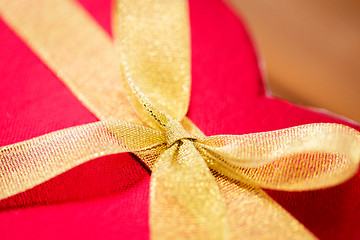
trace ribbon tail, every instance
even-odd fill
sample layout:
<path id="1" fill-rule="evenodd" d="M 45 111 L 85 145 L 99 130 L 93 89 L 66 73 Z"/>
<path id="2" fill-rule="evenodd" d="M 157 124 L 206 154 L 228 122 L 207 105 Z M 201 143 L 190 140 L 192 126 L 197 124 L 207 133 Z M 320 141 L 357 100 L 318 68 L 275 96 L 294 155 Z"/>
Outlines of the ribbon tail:
<path id="1" fill-rule="evenodd" d="M 149 128 L 120 121 L 103 121 L 74 127 L 54 132 L 22 142 L 0 148 L 0 200 L 24 191 L 44 182 L 70 169 L 97 157 L 124 152 L 131 152 L 144 150 L 161 145 L 164 141 L 164 135 L 160 132 Z"/>
<path id="2" fill-rule="evenodd" d="M 227 212 L 229 225 L 231 232 L 231 239 L 239 239 L 239 235 L 243 239 L 267 239 L 271 240 L 284 239 L 296 239 L 300 240 L 315 239 L 317 238 L 310 232 L 299 222 L 284 209 L 267 195 L 264 191 L 257 187 L 255 187 L 236 181 L 230 179 L 217 173 L 213 172 L 225 199 L 227 203 Z"/>
<path id="3" fill-rule="evenodd" d="M 150 216 L 151 238 L 154 239 L 229 239 L 229 234 L 226 212 L 226 205 L 220 191 L 218 186 L 206 164 L 189 140 L 183 140 L 182 143 L 177 142 L 162 154 L 156 162 L 151 175 L 150 196 Z"/>
<path id="4" fill-rule="evenodd" d="M 231 178 L 244 181 L 265 188 L 290 191 L 300 191 L 318 189 L 334 186 L 339 184 L 347 180 L 356 174 L 359 166 L 360 158 L 360 133 L 352 128 L 338 124 L 309 124 L 275 131 L 242 135 L 240 136 L 214 136 L 206 138 L 196 143 L 199 149 L 205 149 L 212 157 L 214 165 L 209 167 Z"/>

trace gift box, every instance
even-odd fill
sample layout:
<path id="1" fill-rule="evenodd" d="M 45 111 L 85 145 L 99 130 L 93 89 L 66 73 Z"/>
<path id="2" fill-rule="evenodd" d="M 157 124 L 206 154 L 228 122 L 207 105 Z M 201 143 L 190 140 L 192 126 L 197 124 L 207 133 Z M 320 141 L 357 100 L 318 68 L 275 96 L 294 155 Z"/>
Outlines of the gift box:
<path id="1" fill-rule="evenodd" d="M 0 206 L 1 210 L 0 217 L 2 239 L 61 239 L 66 238 L 115 239 L 149 239 L 149 188 L 151 171 L 136 156 L 129 154 L 116 154 L 98 158 L 74 168 L 31 189 L 1 201 Z M 267 95 L 254 48 L 243 24 L 220 0 L 210 1 L 189 1 L 191 36 L 191 56 L 192 74 L 191 95 L 188 116 L 206 135 L 229 134 L 243 134 L 275 130 L 310 123 L 330 122 L 343 124 L 359 130 L 359 126 L 328 115 L 310 110 Z M 99 121 L 67 87 L 59 80 L 59 76 L 46 66 L 17 34 L 2 20 L 0 24 L 1 38 L 1 86 L 2 100 L 0 106 L 1 146 L 15 143 L 68 127 Z M 359 174 L 339 186 L 322 190 L 302 192 L 286 192 L 271 190 L 265 190 L 269 195 L 316 236 L 323 239 L 356 239 L 360 237 L 356 227 L 360 225 L 359 217 L 360 207 Z M 112 36 L 110 24 L 112 5 L 110 1 L 87 1 L 83 0 L 79 2 L 107 33 Z"/>

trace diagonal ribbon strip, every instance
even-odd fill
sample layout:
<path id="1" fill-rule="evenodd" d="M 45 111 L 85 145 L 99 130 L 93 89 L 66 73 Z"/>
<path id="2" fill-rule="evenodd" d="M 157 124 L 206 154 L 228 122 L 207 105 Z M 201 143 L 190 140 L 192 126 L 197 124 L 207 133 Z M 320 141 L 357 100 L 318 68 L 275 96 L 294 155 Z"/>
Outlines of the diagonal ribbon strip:
<path id="1" fill-rule="evenodd" d="M 86 15 L 69 2 L 61 0 L 39 0 L 37 8 L 26 8 L 27 1 L 1 1 L 0 6 L 1 14 L 59 76 L 100 119 L 119 119 L 124 109 L 124 119 L 134 122 L 140 122 L 123 101 L 126 94 L 140 118 L 153 129 L 117 120 L 100 122 L 62 130 L 23 142 L 0 148 L 0 200 L 33 187 L 80 164 L 102 155 L 124 152 L 134 152 L 152 169 L 150 203 L 150 217 L 151 237 L 156 239 L 185 238 L 229 239 L 241 236 L 276 239 L 289 237 L 301 239 L 314 238 L 308 231 L 261 191 L 260 187 L 284 190 L 306 190 L 328 187 L 345 181 L 357 171 L 360 159 L 360 133 L 350 128 L 336 124 L 312 124 L 275 131 L 237 136 L 218 136 L 206 137 L 184 116 L 188 108 L 190 79 L 189 62 L 189 34 L 186 2 L 182 0 L 170 1 L 163 0 L 149 1 L 117 1 L 115 12 L 115 28 L 117 48 L 121 57 L 122 79 L 120 73 L 114 73 L 117 60 L 108 40 Z M 79 33 L 76 44 L 65 40 L 59 47 L 58 34 L 72 36 L 77 32 L 72 21 L 83 23 L 84 32 Z M 96 61 L 98 57 L 110 64 L 108 76 L 104 76 Z M 69 52 L 80 59 L 68 65 L 71 58 Z M 118 88 L 116 83 L 121 79 L 125 89 Z M 83 73 L 91 66 L 93 76 Z M 59 31 L 52 31 L 59 21 L 61 17 Z M 114 107 L 112 100 L 116 101 L 121 110 Z M 105 91 L 115 88 L 115 94 Z M 91 90 L 97 91 L 100 96 L 96 96 Z M 27 24 L 35 22 L 37 27 Z M 87 43 L 80 47 L 81 42 Z M 95 39 L 91 42 L 89 36 Z"/>
<path id="2" fill-rule="evenodd" d="M 26 190 L 31 188 L 74 167 L 90 160 L 101 156 L 124 152 L 139 151 L 159 147 L 164 141 L 164 136 L 161 132 L 149 128 L 120 121 L 102 121 L 57 131 L 26 141 L 0 148 L 0 184 L 1 188 L 0 198 L 5 198 Z"/>

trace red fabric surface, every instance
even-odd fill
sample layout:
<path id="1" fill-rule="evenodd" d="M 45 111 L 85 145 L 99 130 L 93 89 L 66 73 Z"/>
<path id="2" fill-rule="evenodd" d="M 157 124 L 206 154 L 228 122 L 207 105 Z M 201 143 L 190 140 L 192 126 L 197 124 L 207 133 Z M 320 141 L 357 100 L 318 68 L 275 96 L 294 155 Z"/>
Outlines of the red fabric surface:
<path id="1" fill-rule="evenodd" d="M 147 239 L 149 235 L 148 218 L 149 171 L 136 159 L 129 154 L 120 154 L 97 159 L 82 165 L 32 189 L 0 202 L 0 239 L 76 239 L 80 238 L 97 239 Z M 192 93 L 190 107 L 188 116 L 207 134 L 239 134 L 271 130 L 314 122 L 337 122 L 352 126 L 359 130 L 359 126 L 354 126 L 333 117 L 311 111 L 265 95 L 264 86 L 260 74 L 254 49 L 241 21 L 219 0 L 190 0 L 190 13 L 192 40 Z M 0 20 L 0 100 L 0 146 L 21 141 L 56 130 L 97 120 L 71 93 L 59 80 L 4 23 Z M 295 193 L 267 191 L 270 195 L 316 235 L 323 239 L 359 239 L 360 215 L 360 174 L 349 181 L 337 187 L 324 190 Z M 110 1 L 83 0 L 79 1 L 110 34 Z"/>

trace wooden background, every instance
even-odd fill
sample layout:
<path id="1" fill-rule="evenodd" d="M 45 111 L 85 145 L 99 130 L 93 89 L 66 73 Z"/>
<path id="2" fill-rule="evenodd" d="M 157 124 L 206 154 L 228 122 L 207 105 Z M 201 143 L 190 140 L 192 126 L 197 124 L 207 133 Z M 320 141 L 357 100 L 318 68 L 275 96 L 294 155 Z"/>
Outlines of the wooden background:
<path id="1" fill-rule="evenodd" d="M 274 95 L 297 103 L 324 108 L 330 111 L 347 117 L 360 123 L 360 1 L 354 0 L 337 1 L 333 0 L 294 0 L 290 1 L 284 0 L 271 1 L 267 0 L 225 0 L 245 22 L 258 50 L 258 55 L 264 57 L 266 68 L 265 73 L 271 90 Z"/>

